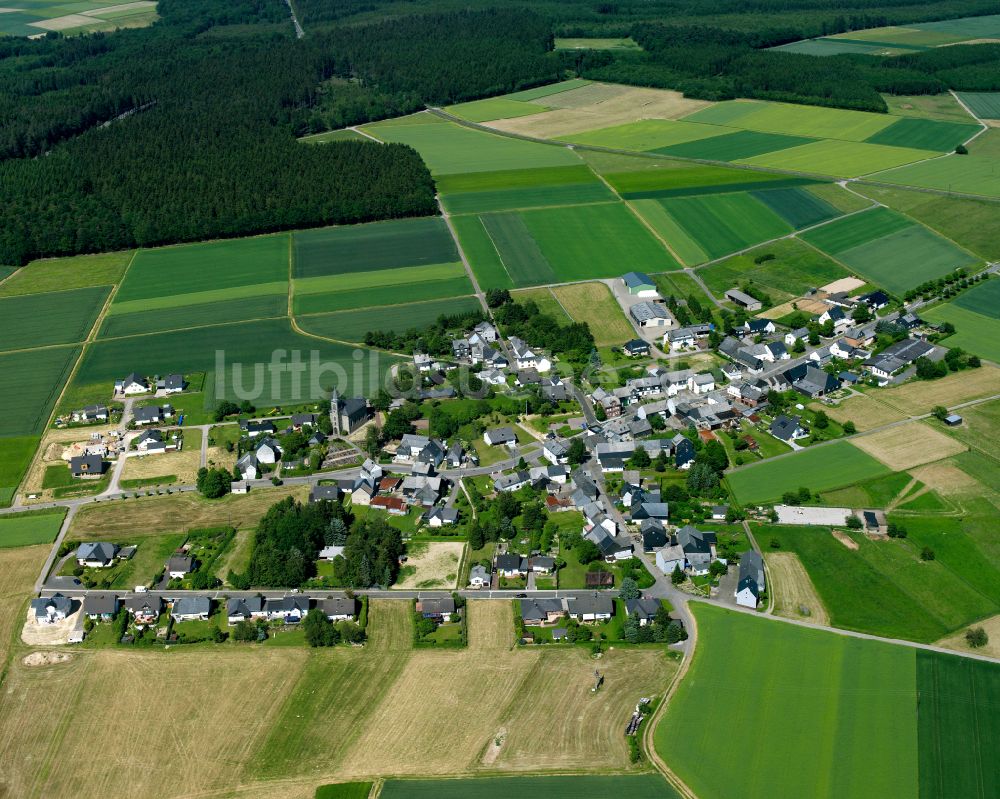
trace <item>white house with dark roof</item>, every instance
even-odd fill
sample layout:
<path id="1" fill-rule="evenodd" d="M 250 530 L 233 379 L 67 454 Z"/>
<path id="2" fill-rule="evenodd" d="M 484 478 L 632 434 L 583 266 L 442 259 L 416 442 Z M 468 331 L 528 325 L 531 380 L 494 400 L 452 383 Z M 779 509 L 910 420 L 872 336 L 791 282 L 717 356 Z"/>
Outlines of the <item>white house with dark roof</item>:
<path id="1" fill-rule="evenodd" d="M 187 385 L 182 374 L 170 374 L 162 378 L 158 378 L 156 382 L 156 390 L 165 394 L 172 394 L 182 392 Z"/>
<path id="2" fill-rule="evenodd" d="M 78 565 L 90 568 L 106 568 L 112 565 L 120 550 L 119 545 L 109 542 L 84 542 L 79 545 L 74 556 L 77 561 Z"/>
<path id="3" fill-rule="evenodd" d="M 211 599 L 206 596 L 184 596 L 174 601 L 171 611 L 172 618 L 177 622 L 197 620 L 207 620 L 211 610 Z"/>
<path id="4" fill-rule="evenodd" d="M 148 393 L 150 390 L 147 380 L 136 372 L 132 372 L 124 378 L 120 380 L 116 380 L 114 385 L 115 393 L 121 394 L 127 396 L 131 396 L 139 394 Z"/>
<path id="5" fill-rule="evenodd" d="M 750 550 L 741 554 L 738 581 L 735 593 L 736 603 L 741 606 L 753 608 L 757 607 L 761 595 L 765 589 L 765 575 L 763 559 L 758 551 Z"/>
<path id="6" fill-rule="evenodd" d="M 491 446 L 504 445 L 511 447 L 516 446 L 517 442 L 517 437 L 515 431 L 509 426 L 487 429 L 483 436 L 485 443 Z"/>
<path id="7" fill-rule="evenodd" d="M 42 597 L 31 600 L 30 605 L 35 621 L 41 624 L 53 624 L 66 618 L 72 612 L 72 599 L 57 593 L 50 597 Z"/>
<path id="8" fill-rule="evenodd" d="M 774 419 L 769 428 L 771 435 L 785 442 L 790 442 L 802 438 L 808 437 L 808 433 L 801 425 L 799 416 L 790 417 L 786 415 L 782 414 Z"/>

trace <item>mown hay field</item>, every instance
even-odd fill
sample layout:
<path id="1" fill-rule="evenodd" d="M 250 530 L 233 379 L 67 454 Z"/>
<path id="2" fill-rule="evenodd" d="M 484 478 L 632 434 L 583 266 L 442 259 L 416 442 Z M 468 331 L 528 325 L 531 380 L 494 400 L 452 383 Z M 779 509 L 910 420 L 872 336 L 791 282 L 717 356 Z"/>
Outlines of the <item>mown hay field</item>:
<path id="1" fill-rule="evenodd" d="M 24 619 L 24 612 L 35 581 L 50 550 L 47 544 L 13 547 L 0 549 L 0 663 L 6 664 L 9 648 L 15 636 L 15 627 L 20 625 Z M 3 766 L 0 762 L 0 787 L 3 783 Z"/>
<path id="2" fill-rule="evenodd" d="M 793 553 L 772 551 L 765 554 L 765 559 L 770 582 L 769 589 L 774 598 L 774 612 L 778 615 L 790 618 L 809 621 L 818 625 L 829 625 L 829 617 L 817 592 L 797 555 Z"/>
<path id="3" fill-rule="evenodd" d="M 96 286 L 72 290 L 19 296 L 0 299 L 0 349 L 11 350 L 80 342 L 86 339 L 111 290 L 107 287 Z"/>
<path id="4" fill-rule="evenodd" d="M 929 413 L 937 404 L 949 407 L 972 400 L 994 395 L 1000 392 L 1000 368 L 988 364 L 978 369 L 964 370 L 934 381 L 915 381 L 880 391 L 878 395 L 880 400 L 911 416 Z"/>
<path id="5" fill-rule="evenodd" d="M 170 451 L 158 454 L 136 455 L 128 455 L 122 475 L 122 480 L 146 480 L 166 476 L 174 476 L 179 485 L 190 485 L 195 482 L 200 464 L 202 431 L 197 429 L 188 429 L 184 433 L 182 450 Z"/>
<path id="6" fill-rule="evenodd" d="M 4 297 L 55 291 L 62 291 L 93 286 L 112 286 L 120 280 L 133 256 L 132 250 L 119 252 L 51 259 L 36 260 L 17 270 L 6 280 L 0 283 L 0 297 Z"/>
<path id="7" fill-rule="evenodd" d="M 696 602 L 693 609 L 699 627 L 699 640 L 692 663 L 655 731 L 655 747 L 672 770 L 702 799 L 739 796 L 745 799 L 815 795 L 816 785 L 844 799 L 866 799 L 882 795 L 910 799 L 917 798 L 917 684 L 914 649 L 856 639 L 733 612 Z M 718 747 L 716 732 L 720 717 L 736 727 L 755 730 L 739 747 Z M 738 662 L 731 656 L 735 650 L 745 654 Z M 752 763 L 753 779 L 747 779 L 747 764 Z M 840 767 L 846 760 L 852 764 L 849 770 Z"/>
<path id="8" fill-rule="evenodd" d="M 965 450 L 965 446 L 953 438 L 921 422 L 911 422 L 906 424 L 854 438 L 851 443 L 876 458 L 894 471 L 901 471 L 949 457 Z"/>
<path id="9" fill-rule="evenodd" d="M 600 346 L 620 345 L 636 336 L 635 331 L 625 316 L 620 306 L 610 290 L 604 283 L 592 282 L 553 287 L 552 292 L 561 307 L 574 321 L 588 323 L 595 338 L 595 345 Z"/>
<path id="10" fill-rule="evenodd" d="M 882 391 L 876 393 L 851 396 L 838 404 L 823 408 L 829 417 L 842 424 L 851 420 L 855 425 L 857 430 L 861 432 L 905 419 L 906 415 L 892 406 L 886 404 L 880 400 Z"/>

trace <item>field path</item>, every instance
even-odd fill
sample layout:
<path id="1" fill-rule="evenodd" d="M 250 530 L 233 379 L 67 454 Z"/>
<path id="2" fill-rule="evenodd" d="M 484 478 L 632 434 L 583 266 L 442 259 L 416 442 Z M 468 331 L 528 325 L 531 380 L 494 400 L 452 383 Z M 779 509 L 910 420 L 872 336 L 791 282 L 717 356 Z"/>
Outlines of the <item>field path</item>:
<path id="1" fill-rule="evenodd" d="M 474 293 L 482 308 L 483 312 L 488 314 L 488 307 L 486 303 L 484 294 L 478 282 L 477 278 L 463 249 L 453 225 L 449 214 L 445 209 L 439 195 L 436 198 L 440 213 L 446 224 L 454 242 L 467 275 L 474 289 Z"/>

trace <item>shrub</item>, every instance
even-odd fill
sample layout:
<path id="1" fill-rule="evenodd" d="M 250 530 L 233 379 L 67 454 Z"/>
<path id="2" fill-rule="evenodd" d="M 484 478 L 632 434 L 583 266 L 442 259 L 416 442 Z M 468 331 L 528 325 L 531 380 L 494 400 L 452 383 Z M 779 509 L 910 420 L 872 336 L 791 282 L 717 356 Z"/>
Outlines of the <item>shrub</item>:
<path id="1" fill-rule="evenodd" d="M 989 639 L 987 634 L 982 626 L 975 628 L 970 628 L 966 633 L 966 640 L 968 645 L 972 648 L 980 648 L 986 645 Z"/>

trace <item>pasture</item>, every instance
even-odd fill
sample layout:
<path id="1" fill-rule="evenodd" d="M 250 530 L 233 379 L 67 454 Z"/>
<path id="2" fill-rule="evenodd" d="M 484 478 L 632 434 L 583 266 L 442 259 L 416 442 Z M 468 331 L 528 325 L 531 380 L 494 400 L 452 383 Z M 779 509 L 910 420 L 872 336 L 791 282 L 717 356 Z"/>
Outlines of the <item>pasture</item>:
<path id="1" fill-rule="evenodd" d="M 894 95 L 886 94 L 882 95 L 889 109 L 889 113 L 895 116 L 934 119 L 953 122 L 969 123 L 974 120 L 950 92 L 934 95 Z"/>
<path id="2" fill-rule="evenodd" d="M 769 243 L 747 253 L 735 256 L 700 269 L 698 273 L 715 296 L 722 296 L 725 291 L 744 281 L 751 281 L 771 294 L 773 299 L 789 299 L 802 295 L 811 288 L 822 286 L 851 274 L 833 260 L 794 238 L 789 238 Z M 774 257 L 757 264 L 756 259 L 768 254 Z"/>
<path id="3" fill-rule="evenodd" d="M 871 180 L 882 183 L 929 188 L 950 192 L 963 193 L 993 198 L 1000 198 L 1000 158 L 972 155 L 962 156 L 952 155 L 881 172 L 876 175 L 869 176 Z"/>
<path id="4" fill-rule="evenodd" d="M 478 301 L 474 296 L 386 306 L 376 309 L 363 309 L 310 315 L 297 317 L 297 324 L 305 332 L 322 338 L 359 343 L 364 342 L 365 334 L 371 331 L 400 332 L 424 327 L 434 322 L 442 315 L 451 315 L 481 309 Z"/>
<path id="5" fill-rule="evenodd" d="M 105 285 L 109 286 L 119 282 L 133 256 L 132 250 L 112 253 L 37 260 L 18 269 L 6 280 L 0 283 L 0 297 L 59 291 Z"/>
<path id="6" fill-rule="evenodd" d="M 206 392 L 210 398 L 253 396 L 257 405 L 307 401 L 317 398 L 336 383 L 343 393 L 372 393 L 392 362 L 392 358 L 356 359 L 355 353 L 365 353 L 350 346 L 299 334 L 293 330 L 287 317 L 98 341 L 88 348 L 70 389 L 77 391 L 92 387 L 99 397 L 104 397 L 125 364 L 141 364 L 150 373 L 206 373 Z M 297 356 L 306 366 L 305 371 L 266 369 L 274 357 L 288 363 Z M 224 358 L 225 374 L 216 374 L 217 362 Z"/>
<path id="7" fill-rule="evenodd" d="M 288 276 L 289 234 L 271 235 L 174 246 L 138 251 L 115 296 L 115 304 L 133 300 L 143 300 L 217 290 L 228 290 L 252 284 L 264 284 L 286 281 Z"/>
<path id="8" fill-rule="evenodd" d="M 914 651 L 910 648 L 854 639 L 733 612 L 702 603 L 692 603 L 700 634 L 691 667 L 655 730 L 655 745 L 662 758 L 701 799 L 813 796 L 821 785 L 825 794 L 858 799 L 881 796 L 917 799 L 917 721 L 915 709 L 917 690 Z M 718 725 L 721 718 L 733 728 L 753 730 L 737 748 L 718 746 Z"/>
<path id="9" fill-rule="evenodd" d="M 942 323 L 949 322 L 955 326 L 956 333 L 948 337 L 944 343 L 950 347 L 959 347 L 993 361 L 1000 361 L 1000 320 L 969 310 L 951 302 L 936 306 L 923 313 L 923 317 L 934 323 Z"/>
<path id="10" fill-rule="evenodd" d="M 333 227 L 293 233 L 293 269 L 295 278 L 304 278 L 449 263 L 460 260 L 444 220 L 436 216 L 347 226 Z"/>
<path id="11" fill-rule="evenodd" d="M 40 294 L 34 294 L 0 298 L 0 350 L 12 350 L 80 342 L 86 339 L 110 292 L 110 287 L 97 286 L 87 288 Z"/>
<path id="12" fill-rule="evenodd" d="M 485 799 L 508 799 L 514 795 L 523 799 L 603 799 L 609 795 L 625 799 L 673 799 L 679 795 L 657 774 L 644 775 L 571 776 L 538 777 L 532 776 L 494 777 L 471 779 L 419 780 L 386 780 L 380 795 L 381 799 L 461 799 L 473 795 Z"/>
<path id="13" fill-rule="evenodd" d="M 994 711 L 1000 701 L 1000 667 L 995 663 L 980 662 L 934 652 L 920 651 L 916 657 L 917 688 L 920 696 L 918 722 L 920 799 L 944 799 L 955 796 L 983 799 L 1000 794 L 1000 778 L 993 755 L 1000 746 L 1000 716 Z"/>
<path id="14" fill-rule="evenodd" d="M 542 106 L 501 97 L 495 97 L 486 99 L 473 101 L 445 107 L 443 110 L 452 115 L 471 122 L 483 122 L 491 120 L 520 117 L 540 113 L 547 109 Z"/>
<path id="15" fill-rule="evenodd" d="M 743 505 L 767 503 L 779 499 L 784 492 L 807 487 L 816 493 L 887 474 L 889 469 L 877 460 L 846 441 L 838 441 L 831 444 L 807 449 L 782 457 L 768 460 L 729 472 L 725 478 L 737 502 Z"/>
<path id="16" fill-rule="evenodd" d="M 434 175 L 557 166 L 579 164 L 579 159 L 567 148 L 504 137 L 466 127 L 432 117 L 434 121 L 427 124 L 401 124 L 396 120 L 365 125 L 363 129 L 380 140 L 408 144 L 418 151 Z"/>
<path id="17" fill-rule="evenodd" d="M 609 289 L 604 283 L 593 283 L 581 283 L 556 287 L 551 290 L 560 307 L 575 321 L 589 323 L 597 346 L 620 346 L 637 335 Z"/>
<path id="18" fill-rule="evenodd" d="M 39 438 L 34 436 L 0 438 L 0 508 L 8 506 L 30 463 L 39 444 Z"/>
<path id="19" fill-rule="evenodd" d="M 873 540 L 858 532 L 844 533 L 855 546 L 850 549 L 831 535 L 829 528 L 759 525 L 755 534 L 765 541 L 777 540 L 781 551 L 796 553 L 823 602 L 834 626 L 884 636 L 930 643 L 979 618 L 996 613 L 1000 573 L 990 562 L 989 517 L 978 512 L 963 520 L 938 514 L 922 517 L 911 514 L 890 517 L 906 526 L 908 538 Z M 935 561 L 921 561 L 920 552 L 925 545 L 935 550 Z"/>
<path id="20" fill-rule="evenodd" d="M 61 347 L 0 354 L 0 396 L 4 397 L 4 411 L 0 418 L 0 437 L 37 434 L 44 429 L 53 406 L 75 363 L 80 351 L 80 347 Z"/>
<path id="21" fill-rule="evenodd" d="M 0 516 L 0 548 L 7 548 L 29 546 L 37 544 L 49 544 L 54 541 L 58 533 L 65 515 L 65 509 L 60 508 L 52 512 L 42 513 L 29 512 Z"/>

